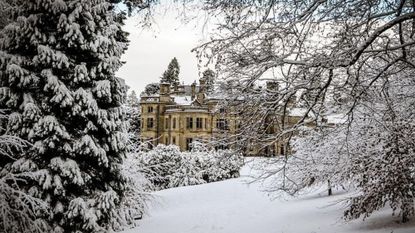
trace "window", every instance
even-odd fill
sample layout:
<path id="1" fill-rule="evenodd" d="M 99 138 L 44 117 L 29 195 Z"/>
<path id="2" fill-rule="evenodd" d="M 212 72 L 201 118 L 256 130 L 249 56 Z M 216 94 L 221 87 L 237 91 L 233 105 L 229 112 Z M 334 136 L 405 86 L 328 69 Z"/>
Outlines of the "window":
<path id="1" fill-rule="evenodd" d="M 147 118 L 147 128 L 150 129 L 154 127 L 154 119 L 152 118 Z"/>
<path id="2" fill-rule="evenodd" d="M 202 129 L 203 127 L 203 118 L 196 118 L 196 128 L 198 129 Z"/>
<path id="3" fill-rule="evenodd" d="M 186 138 L 186 150 L 189 151 L 192 149 L 193 138 Z"/>
<path id="4" fill-rule="evenodd" d="M 167 117 L 165 120 L 165 128 L 168 129 L 169 127 L 169 120 Z"/>
<path id="5" fill-rule="evenodd" d="M 219 111 L 221 113 L 225 113 L 225 108 L 220 108 Z"/>
<path id="6" fill-rule="evenodd" d="M 172 139 L 172 144 L 176 144 L 176 137 L 173 136 Z"/>
<path id="7" fill-rule="evenodd" d="M 153 106 L 148 106 L 148 113 L 152 113 L 154 109 L 153 110 Z"/>
<path id="8" fill-rule="evenodd" d="M 169 141 L 168 138 L 169 140 L 168 136 L 165 136 L 165 144 L 168 145 L 169 145 Z"/>
<path id="9" fill-rule="evenodd" d="M 205 118 L 205 123 L 204 126 L 206 130 L 207 128 L 207 118 Z"/>
<path id="10" fill-rule="evenodd" d="M 216 128 L 220 129 L 221 130 L 227 130 L 229 129 L 228 125 L 228 121 L 225 119 L 217 119 L 216 122 Z"/>
<path id="11" fill-rule="evenodd" d="M 193 118 L 191 117 L 187 117 L 186 120 L 186 128 L 188 129 L 192 129 L 193 127 Z"/>
<path id="12" fill-rule="evenodd" d="M 173 122 L 172 127 L 174 130 L 176 127 L 176 118 L 173 118 Z"/>

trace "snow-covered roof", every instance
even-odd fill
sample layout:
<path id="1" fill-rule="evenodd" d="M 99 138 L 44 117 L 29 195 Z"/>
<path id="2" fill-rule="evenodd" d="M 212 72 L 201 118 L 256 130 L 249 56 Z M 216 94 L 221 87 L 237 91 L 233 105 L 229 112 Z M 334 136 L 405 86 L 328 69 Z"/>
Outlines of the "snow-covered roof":
<path id="1" fill-rule="evenodd" d="M 328 124 L 329 123 L 338 124 L 345 123 L 347 119 L 347 118 L 348 117 L 343 114 L 331 114 L 326 116 Z"/>
<path id="2" fill-rule="evenodd" d="M 179 105 L 191 105 L 192 101 L 191 96 L 171 96 L 174 98 L 174 102 Z"/>
<path id="3" fill-rule="evenodd" d="M 183 111 L 188 112 L 208 112 L 208 110 L 206 109 L 186 109 Z"/>
<path id="4" fill-rule="evenodd" d="M 167 108 L 166 113 L 172 112 L 176 112 L 181 111 L 183 110 L 179 108 L 173 108 L 172 109 L 168 109 Z"/>
<path id="5" fill-rule="evenodd" d="M 307 109 L 305 108 L 293 108 L 289 110 L 289 116 L 301 116 L 301 117 L 305 115 L 307 111 Z"/>

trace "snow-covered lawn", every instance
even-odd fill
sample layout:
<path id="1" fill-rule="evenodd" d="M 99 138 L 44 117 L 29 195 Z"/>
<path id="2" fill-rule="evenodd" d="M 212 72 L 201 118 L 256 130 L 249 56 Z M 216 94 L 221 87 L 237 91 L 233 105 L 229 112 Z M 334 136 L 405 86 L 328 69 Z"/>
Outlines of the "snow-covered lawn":
<path id="1" fill-rule="evenodd" d="M 175 188 L 156 192 L 156 202 L 150 206 L 149 214 L 139 221 L 139 227 L 125 231 L 124 233 L 333 233 L 354 232 L 415 233 L 415 219 L 405 225 L 396 223 L 397 219 L 390 216 L 390 210 L 386 209 L 380 213 L 375 214 L 364 222 L 358 220 L 345 223 L 341 218 L 344 207 L 335 203 L 346 196 L 340 194 L 328 197 L 323 193 L 316 193 L 297 199 L 283 198 L 272 201 L 265 193 L 260 192 L 257 184 L 246 185 L 243 178 L 238 178 L 225 181 L 195 186 Z M 241 171 L 242 175 L 250 174 L 250 168 L 246 166 Z"/>

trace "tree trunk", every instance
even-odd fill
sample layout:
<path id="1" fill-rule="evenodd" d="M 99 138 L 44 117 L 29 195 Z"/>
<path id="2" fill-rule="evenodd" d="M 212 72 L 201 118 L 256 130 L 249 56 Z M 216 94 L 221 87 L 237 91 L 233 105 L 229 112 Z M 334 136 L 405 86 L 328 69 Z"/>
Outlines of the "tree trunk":
<path id="1" fill-rule="evenodd" d="M 330 180 L 328 180 L 328 196 L 331 196 L 332 194 L 332 189 Z"/>

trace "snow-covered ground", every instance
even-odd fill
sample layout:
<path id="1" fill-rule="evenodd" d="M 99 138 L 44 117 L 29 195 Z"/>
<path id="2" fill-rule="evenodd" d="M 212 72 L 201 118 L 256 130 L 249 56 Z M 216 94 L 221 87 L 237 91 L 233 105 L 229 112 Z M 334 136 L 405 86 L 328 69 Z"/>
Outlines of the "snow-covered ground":
<path id="1" fill-rule="evenodd" d="M 139 221 L 139 226 L 123 233 L 341 233 L 348 232 L 415 233 L 415 220 L 405 224 L 398 224 L 396 218 L 391 217 L 391 210 L 387 209 L 374 215 L 365 221 L 358 220 L 346 222 L 341 219 L 344 206 L 336 203 L 346 195 L 340 194 L 328 197 L 323 193 L 315 193 L 298 199 L 283 198 L 272 201 L 265 193 L 260 192 L 257 184 L 246 185 L 245 178 L 240 178 L 202 185 L 176 188 L 155 192 L 156 200 L 150 207 L 148 216 Z M 250 168 L 246 166 L 241 171 L 242 175 L 250 174 Z"/>

